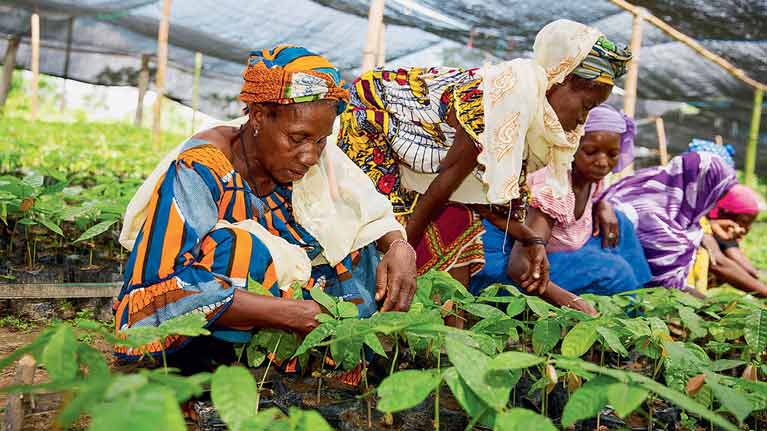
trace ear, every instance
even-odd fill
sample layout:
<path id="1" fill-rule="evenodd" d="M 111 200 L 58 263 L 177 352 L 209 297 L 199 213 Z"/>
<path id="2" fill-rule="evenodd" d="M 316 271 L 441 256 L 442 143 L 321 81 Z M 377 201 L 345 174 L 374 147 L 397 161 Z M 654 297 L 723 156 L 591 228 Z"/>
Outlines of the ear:
<path id="1" fill-rule="evenodd" d="M 261 104 L 251 103 L 249 106 L 249 110 L 248 114 L 249 118 L 249 122 L 253 130 L 261 130 L 263 127 L 267 117 L 267 107 Z"/>

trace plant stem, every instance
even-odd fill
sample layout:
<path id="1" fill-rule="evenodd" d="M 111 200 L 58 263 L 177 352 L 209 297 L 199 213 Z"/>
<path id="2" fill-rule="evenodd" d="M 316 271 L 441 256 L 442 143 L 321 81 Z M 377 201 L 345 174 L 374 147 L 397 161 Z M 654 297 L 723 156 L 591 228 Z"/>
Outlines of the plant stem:
<path id="1" fill-rule="evenodd" d="M 365 359 L 364 346 L 361 350 L 361 357 L 363 369 L 362 370 L 362 377 L 366 394 L 369 390 L 369 387 L 367 377 L 367 364 Z M 372 402 L 369 396 L 366 400 L 367 408 L 367 413 L 368 429 L 372 429 Z"/>
<path id="2" fill-rule="evenodd" d="M 325 364 L 329 348 L 327 347 L 326 347 L 322 360 L 320 372 L 320 375 L 318 379 L 317 398 L 317 405 L 319 405 L 321 400 L 321 390 L 322 380 L 324 369 Z"/>
<path id="3" fill-rule="evenodd" d="M 395 351 L 390 368 L 390 372 L 389 375 L 392 375 L 394 371 L 395 371 L 399 353 L 399 339 L 397 335 L 397 334 L 394 335 Z"/>
<path id="4" fill-rule="evenodd" d="M 162 355 L 163 365 L 164 374 L 168 375 L 168 370 L 166 352 L 164 346 L 164 339 L 161 339 L 160 342 Z"/>
<path id="5" fill-rule="evenodd" d="M 258 414 L 259 407 L 260 401 L 260 394 L 262 390 L 264 384 L 269 371 L 270 366 L 276 356 L 277 351 L 282 337 L 282 334 L 279 336 L 273 352 L 269 357 L 269 361 L 268 361 L 266 369 L 264 373 L 258 387 L 256 399 L 256 409 L 255 413 Z"/>
<path id="6" fill-rule="evenodd" d="M 441 378 L 439 385 L 438 383 L 435 395 L 434 410 L 434 430 L 439 431 L 440 427 L 440 396 Z M 440 373 L 440 368 L 441 352 L 438 351 L 437 356 L 437 372 Z"/>

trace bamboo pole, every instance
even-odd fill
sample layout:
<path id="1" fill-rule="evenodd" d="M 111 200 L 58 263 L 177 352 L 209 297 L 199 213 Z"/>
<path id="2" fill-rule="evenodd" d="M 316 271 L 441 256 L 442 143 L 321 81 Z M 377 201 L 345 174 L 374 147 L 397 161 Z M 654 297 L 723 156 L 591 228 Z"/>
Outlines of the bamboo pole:
<path id="1" fill-rule="evenodd" d="M 629 62 L 625 87 L 624 102 L 624 112 L 631 118 L 635 117 L 637 96 L 638 78 L 640 59 L 640 55 L 643 32 L 643 23 L 646 12 L 643 8 L 637 8 L 632 21 L 632 32 L 630 44 L 630 48 L 633 56 L 631 61 Z"/>
<path id="2" fill-rule="evenodd" d="M 658 140 L 658 144 L 661 164 L 662 165 L 668 164 L 669 158 L 667 147 L 667 139 L 666 137 L 664 121 L 662 117 L 657 117 L 655 121 Z"/>
<path id="3" fill-rule="evenodd" d="M 381 26 L 383 26 L 384 0 L 371 0 L 369 11 L 367 32 L 365 46 L 363 50 L 361 69 L 363 73 L 374 68 L 376 61 L 376 52 L 378 44 L 378 40 Z"/>
<path id="4" fill-rule="evenodd" d="M 757 89 L 767 90 L 767 84 L 762 83 L 755 80 L 750 77 L 743 71 L 735 66 L 727 60 L 703 47 L 699 42 L 682 33 L 660 19 L 649 13 L 645 13 L 644 17 L 647 21 L 660 29 L 673 38 L 691 48 L 703 57 L 717 64 L 730 74 L 749 85 Z M 614 4 L 636 15 L 640 9 L 642 9 L 624 0 L 609 0 Z"/>
<path id="5" fill-rule="evenodd" d="M 163 12 L 159 27 L 158 34 L 157 67 L 155 89 L 157 94 L 154 106 L 154 113 L 152 137 L 153 145 L 155 150 L 159 150 L 161 141 L 162 128 L 161 127 L 161 112 L 165 89 L 165 75 L 167 63 L 168 51 L 169 18 L 172 0 L 163 0 Z"/>
<path id="6" fill-rule="evenodd" d="M 714 142 L 718 145 L 723 146 L 724 144 L 723 137 L 720 135 L 715 135 L 714 140 Z"/>
<path id="7" fill-rule="evenodd" d="M 65 60 L 63 74 L 62 92 L 61 96 L 60 105 L 60 112 L 63 112 L 66 108 L 66 84 L 69 77 L 69 72 L 71 56 L 72 41 L 73 37 L 74 21 L 75 17 L 70 17 L 68 20 L 66 45 L 65 52 Z"/>
<path id="8" fill-rule="evenodd" d="M 382 67 L 385 63 L 385 57 L 386 59 L 385 50 L 385 26 L 383 23 L 380 27 L 379 32 L 377 43 L 376 58 L 376 67 Z"/>
<path id="9" fill-rule="evenodd" d="M 758 87 L 755 91 L 749 138 L 746 151 L 745 162 L 745 182 L 747 186 L 755 186 L 755 174 L 756 158 L 759 135 L 760 123 L 762 112 L 762 107 L 764 90 Z"/>
<path id="10" fill-rule="evenodd" d="M 137 104 L 134 121 L 134 126 L 141 127 L 143 122 L 144 100 L 148 88 L 149 80 L 149 54 L 143 54 L 141 58 L 141 67 L 138 78 L 138 95 Z"/>
<path id="11" fill-rule="evenodd" d="M 32 121 L 36 121 L 38 117 L 38 105 L 39 69 L 40 41 L 40 23 L 39 16 L 36 12 L 31 15 L 31 38 L 32 50 L 31 67 L 32 71 L 31 94 L 31 117 Z"/>
<path id="12" fill-rule="evenodd" d="M 194 133 L 196 126 L 196 118 L 199 107 L 199 87 L 200 77 L 203 61 L 203 55 L 200 51 L 195 54 L 195 65 L 193 85 L 192 104 L 193 112 L 192 116 L 191 129 L 191 133 Z"/>
<path id="13" fill-rule="evenodd" d="M 11 36 L 8 40 L 5 54 L 4 56 L 2 73 L 0 75 L 0 114 L 2 114 L 10 89 L 12 81 L 13 73 L 16 63 L 16 56 L 21 38 L 18 36 Z"/>

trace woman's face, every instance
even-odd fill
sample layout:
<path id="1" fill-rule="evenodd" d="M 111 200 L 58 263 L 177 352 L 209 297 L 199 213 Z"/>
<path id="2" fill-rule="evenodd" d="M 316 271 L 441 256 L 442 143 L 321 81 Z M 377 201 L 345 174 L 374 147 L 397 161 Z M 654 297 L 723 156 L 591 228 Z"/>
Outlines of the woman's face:
<path id="1" fill-rule="evenodd" d="M 289 183 L 301 179 L 312 165 L 317 164 L 326 144 L 327 137 L 332 133 L 337 107 L 336 103 L 324 101 L 275 106 L 255 104 L 250 106 L 250 116 L 251 126 L 259 132 L 255 139 L 257 146 L 249 152 L 249 156 L 256 159 L 267 172 L 279 183 Z"/>
<path id="2" fill-rule="evenodd" d="M 598 182 L 611 172 L 618 162 L 620 155 L 620 134 L 615 132 L 599 131 L 587 133 L 582 137 L 578 151 L 576 152 L 573 164 L 574 170 L 578 172 L 583 178 L 590 182 Z"/>
<path id="3" fill-rule="evenodd" d="M 729 219 L 736 222 L 744 231 L 743 236 L 747 235 L 753 223 L 757 217 L 757 214 L 743 214 L 731 213 L 724 210 L 720 210 L 720 214 L 719 218 Z"/>
<path id="4" fill-rule="evenodd" d="M 555 111 L 560 122 L 563 128 L 566 132 L 572 131 L 580 125 L 585 123 L 590 110 L 599 105 L 605 102 L 610 95 L 613 87 L 608 85 L 590 81 L 570 75 L 563 82 L 554 86 L 547 92 L 547 98 L 549 103 Z"/>

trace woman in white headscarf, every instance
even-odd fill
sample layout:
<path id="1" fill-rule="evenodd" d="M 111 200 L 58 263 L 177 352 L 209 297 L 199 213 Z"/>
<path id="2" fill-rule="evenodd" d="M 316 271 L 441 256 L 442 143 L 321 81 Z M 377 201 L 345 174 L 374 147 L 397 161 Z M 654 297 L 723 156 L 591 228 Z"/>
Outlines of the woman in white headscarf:
<path id="1" fill-rule="evenodd" d="M 548 283 L 548 266 L 545 250 L 545 241 L 524 225 L 527 200 L 526 173 L 548 165 L 553 173 L 546 182 L 556 196 L 566 195 L 569 186 L 568 171 L 590 109 L 604 102 L 610 95 L 614 79 L 623 74 L 631 53 L 624 47 L 618 47 L 593 28 L 569 20 L 557 20 L 545 26 L 535 38 L 534 59 L 518 59 L 479 69 L 417 68 L 372 71 L 364 74 L 352 84 L 350 106 L 342 116 L 338 145 L 371 177 L 379 192 L 388 196 L 406 229 L 410 243 L 416 248 L 419 274 L 434 269 L 447 271 L 468 287 L 472 275 L 480 271 L 484 263 L 482 217 L 487 219 L 525 246 L 527 267 L 514 281 L 529 293 L 543 293 Z"/>

